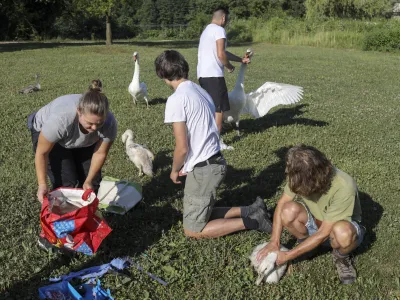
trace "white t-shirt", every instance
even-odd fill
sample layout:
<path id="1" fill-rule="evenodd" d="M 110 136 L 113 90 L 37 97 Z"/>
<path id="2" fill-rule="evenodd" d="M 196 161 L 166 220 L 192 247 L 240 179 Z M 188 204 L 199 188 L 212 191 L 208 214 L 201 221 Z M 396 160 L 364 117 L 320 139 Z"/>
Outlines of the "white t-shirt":
<path id="1" fill-rule="evenodd" d="M 173 94 L 167 100 L 165 112 L 165 123 L 185 122 L 187 127 L 188 153 L 184 163 L 183 172 L 187 173 L 193 170 L 194 166 L 198 163 L 206 160 L 215 154 L 220 151 L 219 134 L 215 119 L 215 107 L 211 96 L 203 89 L 198 85 L 188 80 L 181 83 Z"/>
<path id="2" fill-rule="evenodd" d="M 201 35 L 200 40 L 198 52 L 197 78 L 206 77 L 224 77 L 224 67 L 222 63 L 219 59 L 217 54 L 217 50 L 216 41 L 220 39 L 226 39 L 226 33 L 224 28 L 218 25 L 214 24 L 209 24 L 204 30 Z"/>

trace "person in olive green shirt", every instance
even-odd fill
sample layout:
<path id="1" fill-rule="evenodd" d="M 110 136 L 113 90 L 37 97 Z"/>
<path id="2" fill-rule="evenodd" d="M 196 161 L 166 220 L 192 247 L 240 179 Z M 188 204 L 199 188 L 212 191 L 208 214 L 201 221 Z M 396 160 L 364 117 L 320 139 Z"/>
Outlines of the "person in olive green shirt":
<path id="1" fill-rule="evenodd" d="M 333 166 L 323 153 L 311 146 L 299 145 L 288 150 L 286 162 L 287 183 L 282 196 L 278 201 L 274 215 L 272 236 L 270 241 L 259 253 L 257 259 L 262 260 L 270 251 L 278 254 L 276 264 L 280 265 L 296 258 L 315 249 L 322 244 L 332 247 L 333 260 L 336 265 L 340 280 L 344 284 L 350 284 L 356 280 L 356 273 L 349 254 L 361 244 L 365 231 L 365 227 L 361 225 L 361 209 L 356 182 L 351 176 Z M 284 227 L 298 239 L 298 245 L 289 251 L 285 252 L 279 251 L 281 234 Z M 300 201 L 294 201 L 296 195 L 300 196 Z"/>

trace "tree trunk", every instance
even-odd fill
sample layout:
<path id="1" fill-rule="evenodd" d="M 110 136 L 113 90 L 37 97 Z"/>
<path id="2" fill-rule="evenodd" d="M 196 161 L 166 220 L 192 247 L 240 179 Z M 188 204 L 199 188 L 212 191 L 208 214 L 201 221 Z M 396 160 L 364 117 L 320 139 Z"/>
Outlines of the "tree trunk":
<path id="1" fill-rule="evenodd" d="M 112 40 L 111 23 L 111 18 L 109 14 L 106 14 L 106 45 L 110 45 L 112 44 Z"/>

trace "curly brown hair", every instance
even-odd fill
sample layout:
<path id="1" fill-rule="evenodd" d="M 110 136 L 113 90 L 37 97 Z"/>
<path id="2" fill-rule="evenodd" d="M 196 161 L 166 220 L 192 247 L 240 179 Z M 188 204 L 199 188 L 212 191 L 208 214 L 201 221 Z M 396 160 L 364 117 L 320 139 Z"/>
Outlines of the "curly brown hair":
<path id="1" fill-rule="evenodd" d="M 301 196 L 307 197 L 313 194 L 324 194 L 329 190 L 334 173 L 334 169 L 332 164 L 323 153 L 314 147 L 301 144 L 289 149 L 286 159 L 286 165 L 285 174 L 286 172 L 289 187 L 292 192 Z"/>

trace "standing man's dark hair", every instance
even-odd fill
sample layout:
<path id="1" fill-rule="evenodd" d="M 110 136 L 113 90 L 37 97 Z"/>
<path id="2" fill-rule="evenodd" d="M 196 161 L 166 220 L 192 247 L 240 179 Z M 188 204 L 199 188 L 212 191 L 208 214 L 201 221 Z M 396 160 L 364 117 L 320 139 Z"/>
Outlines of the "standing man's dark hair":
<path id="1" fill-rule="evenodd" d="M 250 63 L 249 58 L 242 58 L 232 54 L 226 50 L 227 38 L 226 33 L 224 28 L 228 22 L 229 10 L 225 7 L 219 7 L 213 10 L 211 23 L 205 28 L 201 35 L 198 52 L 197 76 L 201 87 L 209 93 L 212 98 L 215 105 L 215 115 L 218 131 L 221 133 L 223 116 L 223 112 L 230 110 L 228 94 L 226 83 L 224 77 L 224 66 L 231 73 L 235 68 L 229 61 L 234 61 L 242 63 Z M 221 141 L 221 149 L 228 149 L 228 147 Z"/>
<path id="2" fill-rule="evenodd" d="M 229 9 L 228 7 L 220 6 L 216 8 L 213 11 L 213 18 L 216 17 L 218 17 L 218 14 L 223 14 L 227 16 L 229 15 Z"/>

